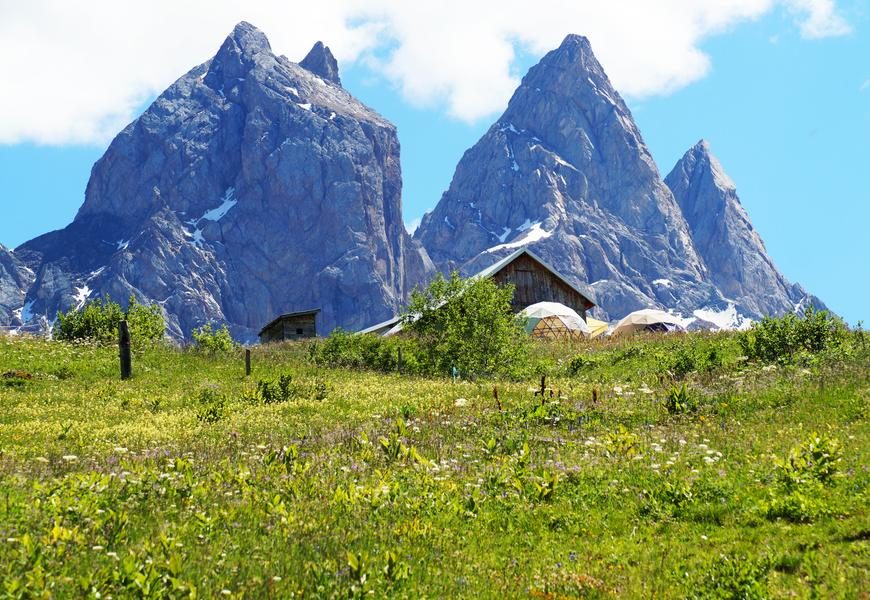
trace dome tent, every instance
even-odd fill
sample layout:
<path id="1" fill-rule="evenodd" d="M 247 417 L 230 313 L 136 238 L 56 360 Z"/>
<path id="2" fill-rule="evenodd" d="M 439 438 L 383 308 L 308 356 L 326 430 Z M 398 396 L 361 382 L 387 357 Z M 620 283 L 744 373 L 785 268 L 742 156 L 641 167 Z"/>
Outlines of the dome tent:
<path id="1" fill-rule="evenodd" d="M 532 337 L 545 338 L 570 338 L 590 335 L 589 328 L 583 318 L 574 310 L 562 304 L 554 302 L 540 302 L 527 307 L 520 313 L 527 319 L 526 330 Z"/>
<path id="2" fill-rule="evenodd" d="M 604 334 L 608 331 L 609 325 L 607 322 L 598 320 L 587 316 L 586 323 L 589 328 L 590 332 L 590 338 L 594 338 Z"/>
<path id="3" fill-rule="evenodd" d="M 611 333 L 611 336 L 616 336 L 634 333 L 638 331 L 669 332 L 672 331 L 686 331 L 682 318 L 656 309 L 642 309 L 631 313 L 619 321 Z"/>

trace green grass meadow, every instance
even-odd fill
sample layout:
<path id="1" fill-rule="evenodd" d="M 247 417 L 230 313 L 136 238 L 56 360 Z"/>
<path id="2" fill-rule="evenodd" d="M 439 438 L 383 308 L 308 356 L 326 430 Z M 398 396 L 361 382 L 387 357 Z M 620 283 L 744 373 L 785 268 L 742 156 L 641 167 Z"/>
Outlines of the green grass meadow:
<path id="1" fill-rule="evenodd" d="M 868 598 L 870 590 L 870 354 L 857 334 L 848 352 L 800 358 L 787 365 L 746 361 L 735 334 L 691 334 L 572 343 L 538 343 L 534 349 L 539 372 L 548 374 L 543 397 L 538 376 L 520 381 L 457 381 L 316 366 L 307 342 L 253 348 L 253 374 L 245 377 L 243 350 L 212 354 L 161 346 L 134 350 L 132 380 L 119 381 L 117 347 L 0 337 L 0 598 L 294 598 Z"/>

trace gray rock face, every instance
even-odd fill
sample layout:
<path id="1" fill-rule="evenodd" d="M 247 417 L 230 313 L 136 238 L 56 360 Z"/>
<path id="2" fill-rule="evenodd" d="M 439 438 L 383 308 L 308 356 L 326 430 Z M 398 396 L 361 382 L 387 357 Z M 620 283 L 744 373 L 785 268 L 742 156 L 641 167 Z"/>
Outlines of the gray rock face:
<path id="1" fill-rule="evenodd" d="M 473 272 L 525 244 L 578 284 L 588 284 L 605 317 L 619 317 L 635 309 L 657 304 L 689 312 L 698 306 L 721 305 L 723 298 L 706 277 L 706 268 L 694 248 L 688 227 L 672 194 L 663 182 L 625 103 L 612 86 L 585 38 L 570 35 L 526 74 L 503 115 L 461 159 L 450 186 L 433 211 L 424 217 L 416 234 L 439 269 Z"/>
<path id="2" fill-rule="evenodd" d="M 34 280 L 35 276 L 33 272 L 25 266 L 13 252 L 0 244 L 0 325 L 13 326 L 18 326 L 22 324 L 22 311 L 26 292 Z"/>
<path id="3" fill-rule="evenodd" d="M 793 311 L 808 301 L 818 308 L 825 307 L 817 298 L 811 297 L 798 285 L 790 284 L 777 269 L 768 255 L 761 237 L 752 225 L 738 197 L 735 186 L 711 151 L 708 143 L 702 139 L 679 160 L 665 180 L 678 202 L 690 229 L 694 245 L 707 267 L 709 279 L 716 285 L 725 297 L 733 301 L 741 313 L 754 316 L 777 315 Z"/>
<path id="4" fill-rule="evenodd" d="M 434 269 L 422 248 L 408 237 L 402 221 L 399 145 L 394 126 L 340 87 L 335 58 L 319 42 L 301 65 L 274 55 L 265 36 L 250 24 L 240 22 L 212 59 L 183 75 L 115 139 L 93 169 L 84 203 L 71 226 L 25 243 L 16 253 L 37 275 L 26 296 L 36 311 L 52 314 L 81 304 L 89 297 L 108 294 L 121 301 L 134 294 L 140 301 L 157 301 L 163 306 L 171 334 L 181 338 L 206 322 L 228 323 L 236 336 L 248 339 L 278 313 L 321 307 L 319 329 L 326 334 L 334 327 L 358 328 L 392 316 L 413 285 Z"/>
<path id="5" fill-rule="evenodd" d="M 338 64 L 331 52 L 321 41 L 317 41 L 307 56 L 298 64 L 304 68 L 326 80 L 341 86 L 338 68 Z"/>

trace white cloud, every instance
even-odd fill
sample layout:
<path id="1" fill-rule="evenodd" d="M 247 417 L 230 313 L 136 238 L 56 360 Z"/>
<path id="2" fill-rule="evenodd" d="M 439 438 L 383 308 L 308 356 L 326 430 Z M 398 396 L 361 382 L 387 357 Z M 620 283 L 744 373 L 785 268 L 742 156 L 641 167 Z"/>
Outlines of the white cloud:
<path id="1" fill-rule="evenodd" d="M 837 13 L 834 0 L 791 0 L 787 3 L 791 9 L 799 14 L 803 14 L 804 18 L 800 25 L 801 35 L 808 39 L 813 39 L 844 35 L 851 32 L 851 28 L 844 18 Z"/>
<path id="2" fill-rule="evenodd" d="M 405 229 L 409 234 L 413 235 L 419 227 L 421 223 L 421 218 L 416 218 L 405 224 Z"/>
<path id="3" fill-rule="evenodd" d="M 496 4 L 455 0 L 409 2 L 400 0 L 321 0 L 315 4 L 284 0 L 267 0 L 244 4 L 225 0 L 153 0 L 149 3 L 113 0 L 72 3 L 62 0 L 0 0 L 0 71 L 4 76 L 4 90 L 0 97 L 0 143 L 33 142 L 50 144 L 103 143 L 134 117 L 134 111 L 188 69 L 212 56 L 236 21 L 248 20 L 265 31 L 275 51 L 298 61 L 318 38 L 329 45 L 344 66 L 358 60 L 397 87 L 405 99 L 416 105 L 441 107 L 454 117 L 471 122 L 502 110 L 520 77 L 512 68 L 518 48 L 540 55 L 557 46 L 567 33 L 586 34 L 618 90 L 633 97 L 667 93 L 702 78 L 710 69 L 710 59 L 698 46 L 707 38 L 769 13 L 779 2 L 796 15 L 803 38 L 814 38 L 848 34 L 849 28 L 831 0 L 640 0 L 581 2 L 574 0 L 505 0 Z"/>

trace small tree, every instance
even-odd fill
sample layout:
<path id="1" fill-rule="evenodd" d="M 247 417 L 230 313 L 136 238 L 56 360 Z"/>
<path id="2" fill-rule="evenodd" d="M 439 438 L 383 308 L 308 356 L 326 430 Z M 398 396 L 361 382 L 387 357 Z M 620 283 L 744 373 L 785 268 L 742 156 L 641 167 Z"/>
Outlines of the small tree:
<path id="1" fill-rule="evenodd" d="M 209 323 L 192 331 L 192 335 L 197 349 L 211 353 L 226 352 L 232 351 L 236 346 L 236 342 L 234 341 L 226 324 L 223 324 L 220 329 L 213 329 L 212 324 Z"/>
<path id="2" fill-rule="evenodd" d="M 130 297 L 126 311 L 122 310 L 120 305 L 107 296 L 89 301 L 79 309 L 66 312 L 59 311 L 57 315 L 57 323 L 54 330 L 54 338 L 65 341 L 88 340 L 106 343 L 116 342 L 118 335 L 118 322 L 127 319 L 132 341 L 135 344 L 160 340 L 164 336 L 165 324 L 160 306 L 156 304 L 144 305 L 139 303 L 134 296 Z"/>
<path id="3" fill-rule="evenodd" d="M 513 286 L 500 287 L 489 278 L 462 279 L 455 271 L 448 280 L 439 274 L 425 290 L 415 289 L 402 319 L 406 329 L 417 337 L 428 354 L 430 364 L 443 373 L 455 367 L 464 373 L 483 375 L 514 373 L 527 362 L 529 344 L 522 319 L 512 313 Z"/>

